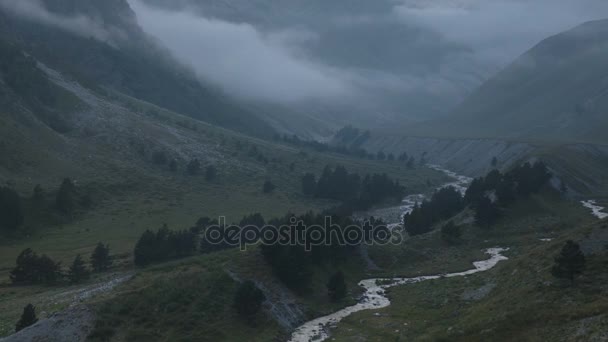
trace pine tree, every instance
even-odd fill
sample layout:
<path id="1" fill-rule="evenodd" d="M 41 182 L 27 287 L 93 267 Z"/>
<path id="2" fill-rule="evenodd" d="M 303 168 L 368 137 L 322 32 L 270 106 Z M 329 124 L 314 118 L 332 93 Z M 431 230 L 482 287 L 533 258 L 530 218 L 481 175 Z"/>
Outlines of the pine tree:
<path id="1" fill-rule="evenodd" d="M 206 181 L 213 181 L 217 176 L 217 170 L 214 165 L 210 165 L 206 167 L 205 172 L 205 177 Z"/>
<path id="2" fill-rule="evenodd" d="M 565 184 L 564 180 L 561 180 L 560 183 L 560 192 L 563 194 L 567 194 L 568 192 L 568 187 L 566 183 Z"/>
<path id="3" fill-rule="evenodd" d="M 412 155 L 412 157 L 410 157 L 406 165 L 408 169 L 414 169 L 415 167 L 415 159 Z"/>
<path id="4" fill-rule="evenodd" d="M 36 318 L 35 308 L 32 304 L 28 304 L 24 309 L 22 315 L 20 319 L 17 323 L 15 328 L 15 332 L 19 332 L 21 330 L 34 324 L 38 321 L 37 316 Z"/>
<path id="5" fill-rule="evenodd" d="M 312 196 L 315 194 L 316 184 L 316 179 L 314 174 L 310 173 L 306 173 L 302 178 L 302 192 L 307 196 Z"/>
<path id="6" fill-rule="evenodd" d="M 267 180 L 266 180 L 263 185 L 263 189 L 262 187 L 263 193 L 270 193 L 274 191 L 276 187 L 271 181 Z"/>
<path id="7" fill-rule="evenodd" d="M 38 184 L 34 187 L 32 195 L 32 200 L 38 204 L 42 203 L 44 200 L 45 195 L 44 190 L 40 184 Z"/>
<path id="8" fill-rule="evenodd" d="M 442 240 L 449 244 L 455 244 L 461 238 L 462 234 L 460 227 L 460 226 L 455 225 L 453 221 L 450 221 L 441 228 L 441 236 Z"/>
<path id="9" fill-rule="evenodd" d="M 73 283 L 77 283 L 82 281 L 88 278 L 90 273 L 86 267 L 85 263 L 80 254 L 78 254 L 75 258 L 72 264 L 69 269 L 68 275 L 68 279 Z"/>
<path id="10" fill-rule="evenodd" d="M 99 242 L 90 257 L 92 267 L 95 272 L 101 272 L 106 270 L 112 265 L 112 261 L 110 257 L 110 249 L 108 244 L 104 245 L 103 243 Z"/>
<path id="11" fill-rule="evenodd" d="M 169 163 L 169 170 L 172 172 L 176 172 L 178 168 L 177 160 L 176 159 L 172 159 Z"/>
<path id="12" fill-rule="evenodd" d="M 198 159 L 194 159 L 190 161 L 187 166 L 187 170 L 188 174 L 192 175 L 196 175 L 200 172 L 201 164 L 199 160 Z"/>
<path id="13" fill-rule="evenodd" d="M 251 319 L 254 315 L 258 313 L 262 306 L 262 304 L 266 298 L 262 291 L 251 281 L 245 281 L 239 285 L 234 298 L 234 306 L 237 311 L 241 316 Z"/>
<path id="14" fill-rule="evenodd" d="M 46 255 L 39 256 L 29 248 L 21 252 L 16 261 L 16 266 L 10 273 L 10 278 L 13 283 L 18 284 L 53 284 L 61 277 L 61 268 L 60 263 L 54 261 Z"/>
<path id="15" fill-rule="evenodd" d="M 495 203 L 493 203 L 488 197 L 484 196 L 479 200 L 476 208 L 475 219 L 477 226 L 488 228 L 493 225 L 500 216 L 500 212 Z"/>
<path id="16" fill-rule="evenodd" d="M 23 223 L 24 219 L 20 197 L 14 190 L 7 187 L 0 187 L 0 230 L 8 230 L 12 231 L 18 228 Z"/>
<path id="17" fill-rule="evenodd" d="M 328 294 L 332 302 L 336 302 L 342 300 L 346 295 L 347 289 L 345 281 L 344 275 L 340 270 L 331 276 L 327 284 Z"/>
<path id="18" fill-rule="evenodd" d="M 70 178 L 65 178 L 62 183 L 58 192 L 56 199 L 56 206 L 58 210 L 62 213 L 66 215 L 72 215 L 74 208 L 74 203 L 73 194 L 75 190 L 75 187 L 73 183 Z"/>
<path id="19" fill-rule="evenodd" d="M 584 255 L 580 249 L 579 245 L 570 239 L 565 244 L 560 253 L 555 259 L 555 263 L 551 271 L 552 275 L 558 278 L 565 278 L 573 282 L 576 276 L 580 274 L 584 271 L 586 261 Z"/>
<path id="20" fill-rule="evenodd" d="M 134 252 L 134 263 L 139 266 L 144 266 L 149 264 L 155 261 L 155 256 L 157 252 L 156 236 L 151 230 L 146 230 L 142 235 L 138 241 L 135 247 Z"/>

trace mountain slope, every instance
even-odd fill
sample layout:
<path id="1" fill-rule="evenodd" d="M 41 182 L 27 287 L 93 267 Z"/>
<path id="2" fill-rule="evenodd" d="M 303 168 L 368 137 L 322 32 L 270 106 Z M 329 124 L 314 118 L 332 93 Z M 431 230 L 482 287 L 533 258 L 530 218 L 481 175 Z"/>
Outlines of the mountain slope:
<path id="1" fill-rule="evenodd" d="M 497 137 L 533 140 L 558 141 L 608 142 L 608 137 L 605 133 L 608 128 L 608 65 L 606 57 L 608 53 L 608 19 L 586 23 L 573 29 L 544 40 L 479 88 L 456 109 L 450 119 L 444 122 L 426 123 L 411 130 L 419 133 L 426 132 L 456 136 Z"/>
<path id="2" fill-rule="evenodd" d="M 103 93 L 107 90 L 122 93 L 210 123 L 260 136 L 272 136 L 273 128 L 247 109 L 223 95 L 221 91 L 200 82 L 191 71 L 175 62 L 171 56 L 143 33 L 137 24 L 134 14 L 125 0 L 103 1 L 44 0 L 44 7 L 35 9 L 43 12 L 37 16 L 30 15 L 5 5 L 0 6 L 0 38 L 20 46 L 24 51 L 53 68 L 77 78 L 81 83 Z"/>
<path id="3" fill-rule="evenodd" d="M 349 93 L 344 97 L 322 98 L 297 104 L 294 116 L 309 116 L 314 120 L 328 121 L 342 128 L 346 123 L 383 129 L 444 115 L 492 73 L 496 66 L 479 60 L 469 46 L 450 41 L 438 33 L 405 20 L 395 14 L 396 1 L 388 0 L 369 1 L 359 0 L 314 1 L 298 0 L 283 1 L 279 0 L 211 0 L 207 1 L 187 0 L 144 0 L 145 3 L 171 10 L 197 11 L 203 20 L 217 21 L 231 25 L 244 26 L 271 40 L 275 37 L 283 37 L 287 46 L 300 60 L 313 63 L 348 85 Z M 295 129 L 301 128 L 296 124 Z"/>

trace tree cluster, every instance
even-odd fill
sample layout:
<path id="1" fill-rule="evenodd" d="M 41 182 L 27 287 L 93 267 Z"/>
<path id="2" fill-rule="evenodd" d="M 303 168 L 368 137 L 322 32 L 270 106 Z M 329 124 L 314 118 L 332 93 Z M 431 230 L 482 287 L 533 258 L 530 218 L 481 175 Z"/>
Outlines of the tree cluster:
<path id="1" fill-rule="evenodd" d="M 555 259 L 555 263 L 551 270 L 552 275 L 555 277 L 569 280 L 572 284 L 576 276 L 582 274 L 585 268 L 586 260 L 584 255 L 579 246 L 576 242 L 569 240 L 563 247 L 559 254 Z"/>
<path id="2" fill-rule="evenodd" d="M 461 194 L 454 187 L 446 187 L 436 191 L 429 201 L 425 201 L 421 204 L 416 204 L 411 213 L 404 215 L 403 222 L 404 227 L 410 236 L 424 234 L 431 231 L 433 225 L 443 220 L 448 219 L 464 209 L 464 202 Z"/>
<path id="3" fill-rule="evenodd" d="M 299 293 L 305 293 L 309 291 L 312 280 L 313 266 L 344 259 L 353 255 L 356 251 L 356 244 L 347 244 L 337 238 L 333 238 L 331 243 L 306 246 L 298 244 L 291 240 L 274 243 L 263 243 L 261 247 L 262 254 L 267 263 L 271 266 L 276 276 L 289 288 Z M 337 232 L 333 237 L 344 236 L 343 229 L 356 223 L 347 215 L 340 215 L 332 211 L 328 211 L 320 214 L 315 214 L 311 212 L 298 216 L 289 214 L 280 219 L 271 220 L 269 224 L 278 227 L 284 227 L 286 231 L 285 236 L 300 236 L 304 233 L 301 228 L 305 226 L 309 227 L 314 226 L 325 227 L 326 217 L 331 217 L 331 227 L 326 227 Z M 383 222 L 374 220 L 373 225 L 384 226 Z M 325 230 L 325 237 L 332 233 Z M 302 226 L 298 226 L 297 222 L 301 222 Z"/>
<path id="4" fill-rule="evenodd" d="M 296 135 L 291 136 L 285 135 L 276 135 L 274 140 L 279 140 L 291 145 L 299 147 L 306 147 L 318 152 L 326 153 L 326 152 L 339 154 L 362 158 L 374 159 L 375 155 L 367 152 L 366 150 L 360 147 L 369 137 L 369 132 L 361 134 L 358 138 L 347 144 L 345 143 L 340 143 L 337 145 L 331 145 L 326 143 L 322 143 L 314 140 L 306 141 L 308 140 L 302 140 Z"/>
<path id="5" fill-rule="evenodd" d="M 543 187 L 548 183 L 552 176 L 544 162 L 538 161 L 533 164 L 527 163 L 522 164 L 503 174 L 497 170 L 493 170 L 484 177 L 476 178 L 471 184 L 467 190 L 465 196 L 465 203 L 475 209 L 475 214 L 476 222 L 479 226 L 486 227 L 492 226 L 500 216 L 501 211 L 500 207 L 507 207 L 517 200 L 518 197 L 527 197 L 532 194 L 540 192 Z"/>
<path id="6" fill-rule="evenodd" d="M 85 262 L 81 255 L 77 255 L 72 263 L 66 272 L 62 271 L 60 263 L 53 260 L 46 255 L 39 255 L 29 248 L 20 253 L 16 260 L 16 266 L 10 271 L 10 278 L 13 283 L 18 285 L 41 284 L 52 285 L 66 277 L 71 283 L 77 283 L 87 279 L 90 274 Z M 112 264 L 112 260 L 109 253 L 109 246 L 99 243 L 91 255 L 91 263 L 92 267 L 95 272 L 101 272 L 107 270 Z"/>
<path id="7" fill-rule="evenodd" d="M 7 187 L 0 187 L 0 232 L 4 231 L 7 232 L 13 232 L 22 225 L 24 221 L 24 217 L 21 200 L 16 191 Z"/>
<path id="8" fill-rule="evenodd" d="M 465 199 L 466 203 L 474 206 L 484 197 L 493 192 L 501 206 L 508 206 L 519 196 L 526 197 L 532 194 L 537 193 L 548 183 L 552 176 L 544 162 L 538 161 L 533 164 L 525 163 L 512 169 L 504 174 L 497 170 L 493 170 L 484 177 L 473 180 L 465 195 Z"/>
<path id="9" fill-rule="evenodd" d="M 458 243 L 462 235 L 461 227 L 457 225 L 452 221 L 450 221 L 441 227 L 441 237 L 443 241 L 450 245 L 452 245 Z"/>
<path id="10" fill-rule="evenodd" d="M 265 296 L 261 290 L 251 281 L 243 281 L 238 287 L 234 298 L 233 305 L 241 317 L 245 318 L 250 321 L 260 310 L 265 299 Z"/>
<path id="11" fill-rule="evenodd" d="M 142 235 L 136 244 L 134 250 L 134 261 L 137 266 L 145 266 L 154 263 L 165 261 L 174 258 L 179 258 L 189 256 L 196 252 L 196 234 L 190 230 L 178 231 L 172 231 L 166 225 L 157 231 L 146 230 Z"/>
<path id="12" fill-rule="evenodd" d="M 340 301 L 346 296 L 347 292 L 347 288 L 343 272 L 338 271 L 330 277 L 326 286 L 328 291 L 328 295 L 331 301 L 336 302 Z"/>
<path id="13" fill-rule="evenodd" d="M 326 166 L 317 182 L 315 175 L 310 173 L 303 175 L 302 180 L 302 190 L 304 194 L 313 196 L 319 198 L 332 199 L 340 201 L 350 206 L 355 210 L 362 210 L 367 209 L 373 205 L 390 198 L 401 198 L 405 192 L 405 188 L 396 181 L 391 180 L 386 174 L 379 174 L 367 175 L 363 178 L 359 175 L 355 173 L 350 173 L 342 166 L 338 166 L 334 169 L 328 166 Z"/>
<path id="14" fill-rule="evenodd" d="M 36 317 L 35 308 L 32 304 L 28 304 L 24 309 L 22 315 L 20 319 L 17 323 L 15 327 L 15 332 L 18 332 L 34 324 L 38 321 L 38 318 Z"/>
<path id="15" fill-rule="evenodd" d="M 10 279 L 15 284 L 55 284 L 62 276 L 60 263 L 53 260 L 49 257 L 45 255 L 40 256 L 31 249 L 29 248 L 21 252 L 16 261 L 16 266 L 10 273 Z"/>

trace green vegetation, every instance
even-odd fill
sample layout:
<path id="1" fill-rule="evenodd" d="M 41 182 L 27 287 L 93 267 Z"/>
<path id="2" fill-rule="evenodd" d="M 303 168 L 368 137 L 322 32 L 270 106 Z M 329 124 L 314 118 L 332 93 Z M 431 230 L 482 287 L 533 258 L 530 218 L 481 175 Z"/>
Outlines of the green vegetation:
<path id="1" fill-rule="evenodd" d="M 573 283 L 575 276 L 580 275 L 584 271 L 586 259 L 578 244 L 571 240 L 568 240 L 562 249 L 560 253 L 555 259 L 555 264 L 551 270 L 552 275 L 558 278 L 564 278 L 568 279 Z"/>
<path id="2" fill-rule="evenodd" d="M 446 187 L 435 192 L 429 201 L 424 201 L 421 205 L 416 204 L 411 213 L 404 215 L 403 222 L 405 229 L 409 235 L 413 236 L 428 233 L 432 228 L 435 223 L 449 218 L 459 212 L 464 208 L 464 204 L 462 196 L 454 187 Z"/>
<path id="3" fill-rule="evenodd" d="M 38 321 L 37 316 L 36 318 L 35 308 L 32 304 L 28 304 L 24 309 L 22 315 L 20 319 L 17 323 L 15 329 L 16 333 L 17 332 L 34 324 Z"/>
<path id="4" fill-rule="evenodd" d="M 24 220 L 20 196 L 13 190 L 7 187 L 0 187 L 0 233 L 3 231 L 8 231 L 10 232 L 16 230 L 20 226 L 21 226 Z"/>
<path id="5" fill-rule="evenodd" d="M 172 231 L 165 225 L 155 233 L 149 230 L 145 231 L 136 244 L 134 250 L 134 263 L 138 266 L 145 266 L 151 263 L 156 263 L 168 260 L 172 258 L 180 258 L 189 256 L 196 252 L 196 235 L 190 231 Z"/>
<path id="6" fill-rule="evenodd" d="M 315 182 L 315 175 L 308 173 L 302 177 L 302 192 L 306 195 L 312 195 L 319 198 L 331 199 L 340 201 L 346 206 L 356 210 L 365 210 L 387 199 L 397 200 L 403 197 L 406 189 L 400 185 L 399 181 L 392 180 L 385 174 L 368 174 L 363 177 L 355 173 L 349 173 L 345 167 L 339 166 L 332 170 L 331 166 L 326 166 L 318 181 Z"/>
<path id="7" fill-rule="evenodd" d="M 102 272 L 108 270 L 112 266 L 113 262 L 110 256 L 110 248 L 108 244 L 104 244 L 99 242 L 91 255 L 90 260 L 92 267 L 95 272 Z"/>
<path id="8" fill-rule="evenodd" d="M 343 272 L 339 271 L 331 276 L 328 281 L 327 286 L 328 295 L 331 301 L 336 302 L 340 301 L 346 296 L 347 292 L 347 287 L 344 276 Z"/>
<path id="9" fill-rule="evenodd" d="M 593 220 L 591 216 L 573 203 L 563 199 L 555 192 L 543 190 L 542 194 L 519 199 L 505 211 L 492 230 L 486 230 L 471 224 L 461 225 L 462 235 L 458 246 L 443 247 L 441 234 L 430 234 L 413 237 L 401 247 L 391 250 L 375 247 L 370 250 L 370 255 L 387 275 L 413 276 L 435 274 L 470 269 L 472 261 L 487 258 L 478 252 L 484 248 L 500 246 L 511 248 L 506 254 L 511 259 L 501 263 L 493 270 L 466 277 L 447 278 L 396 287 L 390 290 L 391 307 L 379 310 L 359 312 L 345 319 L 331 335 L 338 341 L 349 341 L 355 339 L 366 339 L 371 341 L 396 340 L 417 340 L 483 341 L 489 338 L 496 341 L 510 341 L 514 338 L 532 341 L 552 340 L 572 335 L 587 341 L 600 337 L 605 328 L 604 312 L 608 306 L 603 285 L 608 276 L 605 270 L 608 252 L 600 246 L 593 251 L 586 251 L 587 265 L 584 273 L 579 276 L 576 287 L 562 287 L 552 273 L 554 255 L 559 254 L 567 240 L 575 239 L 582 245 L 589 245 L 605 232 L 607 225 L 603 222 L 589 225 Z M 541 238 L 554 238 L 552 242 L 540 241 Z M 584 323 L 585 331 L 579 330 Z"/>
<path id="10" fill-rule="evenodd" d="M 56 283 L 60 279 L 61 275 L 60 263 L 54 261 L 46 255 L 38 256 L 35 252 L 28 248 L 20 253 L 17 258 L 15 268 L 11 271 L 10 276 L 11 281 L 15 284 L 44 284 L 51 285 Z"/>
<path id="11" fill-rule="evenodd" d="M 256 286 L 254 282 L 250 281 L 245 281 L 239 285 L 234 298 L 234 306 L 239 314 L 245 318 L 251 321 L 252 317 L 256 315 L 260 311 L 262 304 L 265 299 L 263 292 Z"/>
<path id="12" fill-rule="evenodd" d="M 70 282 L 77 283 L 81 282 L 89 277 L 90 273 L 86 267 L 85 263 L 80 254 L 78 254 L 75 258 L 72 264 L 69 269 L 67 276 Z"/>

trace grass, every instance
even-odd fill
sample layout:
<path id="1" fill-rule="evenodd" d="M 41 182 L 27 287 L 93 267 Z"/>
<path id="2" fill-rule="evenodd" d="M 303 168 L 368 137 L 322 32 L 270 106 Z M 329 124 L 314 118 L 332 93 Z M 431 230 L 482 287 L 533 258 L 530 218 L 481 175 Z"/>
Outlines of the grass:
<path id="1" fill-rule="evenodd" d="M 202 216 L 226 216 L 228 222 L 237 222 L 245 215 L 260 212 L 268 219 L 289 213 L 303 213 L 310 210 L 318 211 L 337 204 L 331 201 L 308 198 L 300 193 L 300 176 L 308 171 L 319 175 L 326 165 L 344 165 L 351 173 L 386 173 L 406 187 L 409 194 L 427 191 L 430 184 L 440 184 L 446 181 L 445 174 L 425 168 L 409 170 L 400 162 L 372 161 L 338 154 L 320 153 L 250 137 L 202 123 L 161 109 L 133 111 L 116 108 L 111 112 L 104 112 L 89 123 L 84 115 L 81 128 L 61 136 L 33 120 L 26 126 L 27 113 L 19 120 L 9 115 L 0 117 L 1 149 L 0 179 L 19 191 L 26 205 L 26 222 L 19 236 L 2 236 L 0 243 L 0 309 L 0 336 L 10 333 L 24 305 L 30 301 L 47 315 L 69 305 L 69 299 L 59 301 L 56 307 L 46 303 L 45 298 L 73 287 L 10 287 L 8 275 L 19 253 L 27 247 L 61 262 L 66 268 L 77 254 L 82 254 L 86 260 L 98 242 L 109 243 L 115 262 L 113 271 L 122 272 L 131 269 L 131 256 L 134 243 L 145 229 L 159 229 L 165 222 L 173 230 L 190 228 Z M 60 216 L 53 210 L 54 196 L 64 177 L 75 179 L 79 194 L 92 197 L 92 208 L 79 207 L 72 220 Z M 199 158 L 204 166 L 216 165 L 219 178 L 207 182 L 203 175 L 189 176 L 185 174 L 185 164 L 192 158 Z M 326 279 L 336 268 L 344 268 L 350 273 L 357 274 L 357 260 L 320 270 L 315 275 L 315 293 L 323 293 Z M 310 315 L 329 311 L 345 303 L 327 304 L 323 294 L 301 299 Z M 159 149 L 178 159 L 179 169 L 175 174 L 165 166 L 151 163 L 151 154 Z M 35 184 L 41 184 L 46 194 L 45 204 L 39 207 L 28 200 Z M 208 275 L 198 275 L 200 283 L 210 279 L 221 281 L 218 270 L 198 269 L 199 273 L 212 272 Z M 262 194 L 262 183 L 268 179 L 278 186 L 272 194 Z M 248 265 L 248 261 L 240 255 L 233 267 L 239 268 L 238 264 Z M 349 279 L 354 290 L 359 275 Z M 273 276 L 266 270 L 258 270 L 259 275 Z M 163 277 L 155 272 L 150 271 L 149 277 Z M 260 161 L 256 156 L 263 155 L 268 162 Z M 253 146 L 258 150 L 257 155 L 251 154 Z M 159 280 L 160 289 L 167 284 Z M 146 153 L 141 154 L 142 145 Z"/>
<path id="2" fill-rule="evenodd" d="M 491 231 L 481 231 L 477 228 L 468 226 L 460 246 L 441 249 L 438 233 L 414 238 L 405 243 L 404 249 L 418 251 L 413 255 L 403 252 L 390 266 L 393 274 L 418 275 L 422 269 L 424 274 L 445 271 L 452 272 L 471 268 L 469 260 L 486 258 L 477 256 L 481 248 L 497 246 L 512 248 L 507 254 L 511 260 L 501 263 L 494 269 L 473 276 L 441 279 L 392 288 L 389 293 L 392 305 L 382 310 L 360 312 L 346 318 L 333 333 L 332 339 L 343 342 L 358 339 L 369 341 L 404 341 L 409 340 L 432 341 L 510 341 L 514 340 L 529 341 L 561 340 L 566 336 L 575 340 L 601 340 L 608 321 L 604 313 L 608 305 L 605 283 L 608 278 L 605 268 L 608 257 L 604 251 L 588 257 L 587 271 L 575 287 L 566 287 L 549 274 L 554 257 L 567 239 L 597 239 L 586 235 L 590 232 L 608 228 L 605 222 L 596 223 L 586 211 L 572 202 L 560 200 L 555 194 L 544 194 L 521 202 L 509 209 L 504 218 Z M 552 242 L 540 242 L 539 238 L 553 238 Z"/>

